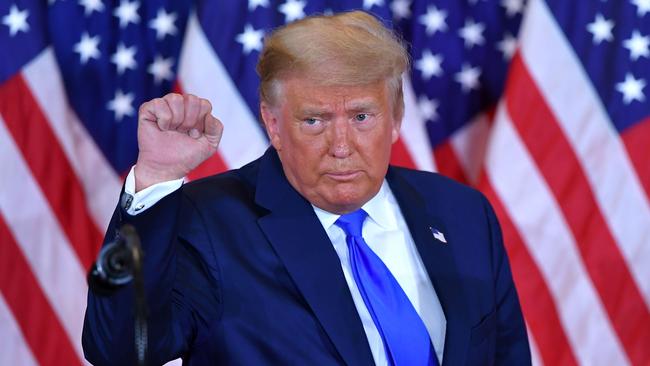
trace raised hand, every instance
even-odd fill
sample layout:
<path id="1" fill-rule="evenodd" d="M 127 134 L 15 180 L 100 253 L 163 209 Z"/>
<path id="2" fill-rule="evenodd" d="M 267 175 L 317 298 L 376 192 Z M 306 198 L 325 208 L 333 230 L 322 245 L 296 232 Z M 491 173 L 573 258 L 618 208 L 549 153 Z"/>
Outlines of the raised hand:
<path id="1" fill-rule="evenodd" d="M 189 94 L 183 95 L 171 93 L 144 103 L 140 106 L 138 120 L 138 140 L 139 154 L 135 168 L 136 192 L 160 182 L 181 178 L 215 153 L 221 138 L 223 129 L 222 123 L 211 115 L 211 104 L 207 100 Z"/>

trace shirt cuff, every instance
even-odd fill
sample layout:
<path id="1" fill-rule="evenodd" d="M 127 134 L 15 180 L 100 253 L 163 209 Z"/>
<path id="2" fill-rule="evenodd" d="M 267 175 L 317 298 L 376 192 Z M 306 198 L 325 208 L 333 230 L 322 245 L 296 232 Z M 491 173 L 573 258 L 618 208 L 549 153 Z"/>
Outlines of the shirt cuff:
<path id="1" fill-rule="evenodd" d="M 181 187 L 184 182 L 184 178 L 158 183 L 144 189 L 136 193 L 135 190 L 135 178 L 134 165 L 125 179 L 124 196 L 122 200 L 122 206 L 130 216 L 140 214 L 166 196 L 172 193 Z"/>

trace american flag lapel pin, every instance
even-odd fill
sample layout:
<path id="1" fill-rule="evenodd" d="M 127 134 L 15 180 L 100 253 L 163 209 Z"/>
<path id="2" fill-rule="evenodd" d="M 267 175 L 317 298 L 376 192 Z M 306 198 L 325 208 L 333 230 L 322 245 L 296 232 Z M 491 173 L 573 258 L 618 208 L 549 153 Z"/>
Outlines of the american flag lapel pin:
<path id="1" fill-rule="evenodd" d="M 447 244 L 446 238 L 445 237 L 443 233 L 437 229 L 433 227 L 430 227 L 430 229 L 432 233 L 434 238 L 439 241 L 445 244 Z"/>

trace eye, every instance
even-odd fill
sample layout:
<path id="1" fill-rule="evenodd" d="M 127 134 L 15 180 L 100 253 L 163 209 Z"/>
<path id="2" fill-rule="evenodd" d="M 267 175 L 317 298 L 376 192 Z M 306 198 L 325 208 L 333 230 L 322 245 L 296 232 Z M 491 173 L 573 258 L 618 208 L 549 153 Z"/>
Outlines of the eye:
<path id="1" fill-rule="evenodd" d="M 324 131 L 326 127 L 327 122 L 317 117 L 304 117 L 300 122 L 299 127 L 302 132 L 308 135 L 317 135 Z"/>
<path id="2" fill-rule="evenodd" d="M 355 116 L 355 120 L 359 122 L 362 122 L 368 119 L 368 114 L 364 113 L 360 113 Z"/>

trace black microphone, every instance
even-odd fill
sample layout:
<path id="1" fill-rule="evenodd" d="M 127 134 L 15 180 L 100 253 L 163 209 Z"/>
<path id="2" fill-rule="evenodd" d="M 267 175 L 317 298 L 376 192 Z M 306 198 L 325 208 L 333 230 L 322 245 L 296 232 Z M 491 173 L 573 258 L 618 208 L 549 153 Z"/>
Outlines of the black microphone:
<path id="1" fill-rule="evenodd" d="M 136 361 L 136 365 L 143 366 L 147 364 L 148 331 L 147 322 L 147 308 L 142 267 L 142 260 L 143 254 L 139 237 L 134 227 L 129 224 L 124 224 L 120 228 L 114 240 L 103 247 L 100 252 L 96 261 L 88 272 L 87 279 L 90 291 L 99 296 L 109 296 L 117 290 L 132 281 L 134 282 L 134 310 L 135 316 L 134 320 Z"/>
<path id="2" fill-rule="evenodd" d="M 124 286 L 133 280 L 135 254 L 140 257 L 139 252 L 140 250 L 139 239 L 133 225 L 125 224 L 120 229 L 117 234 L 115 239 L 103 246 L 95 262 L 88 273 L 87 279 L 90 290 L 94 293 L 101 296 L 109 296 L 118 289 Z"/>

